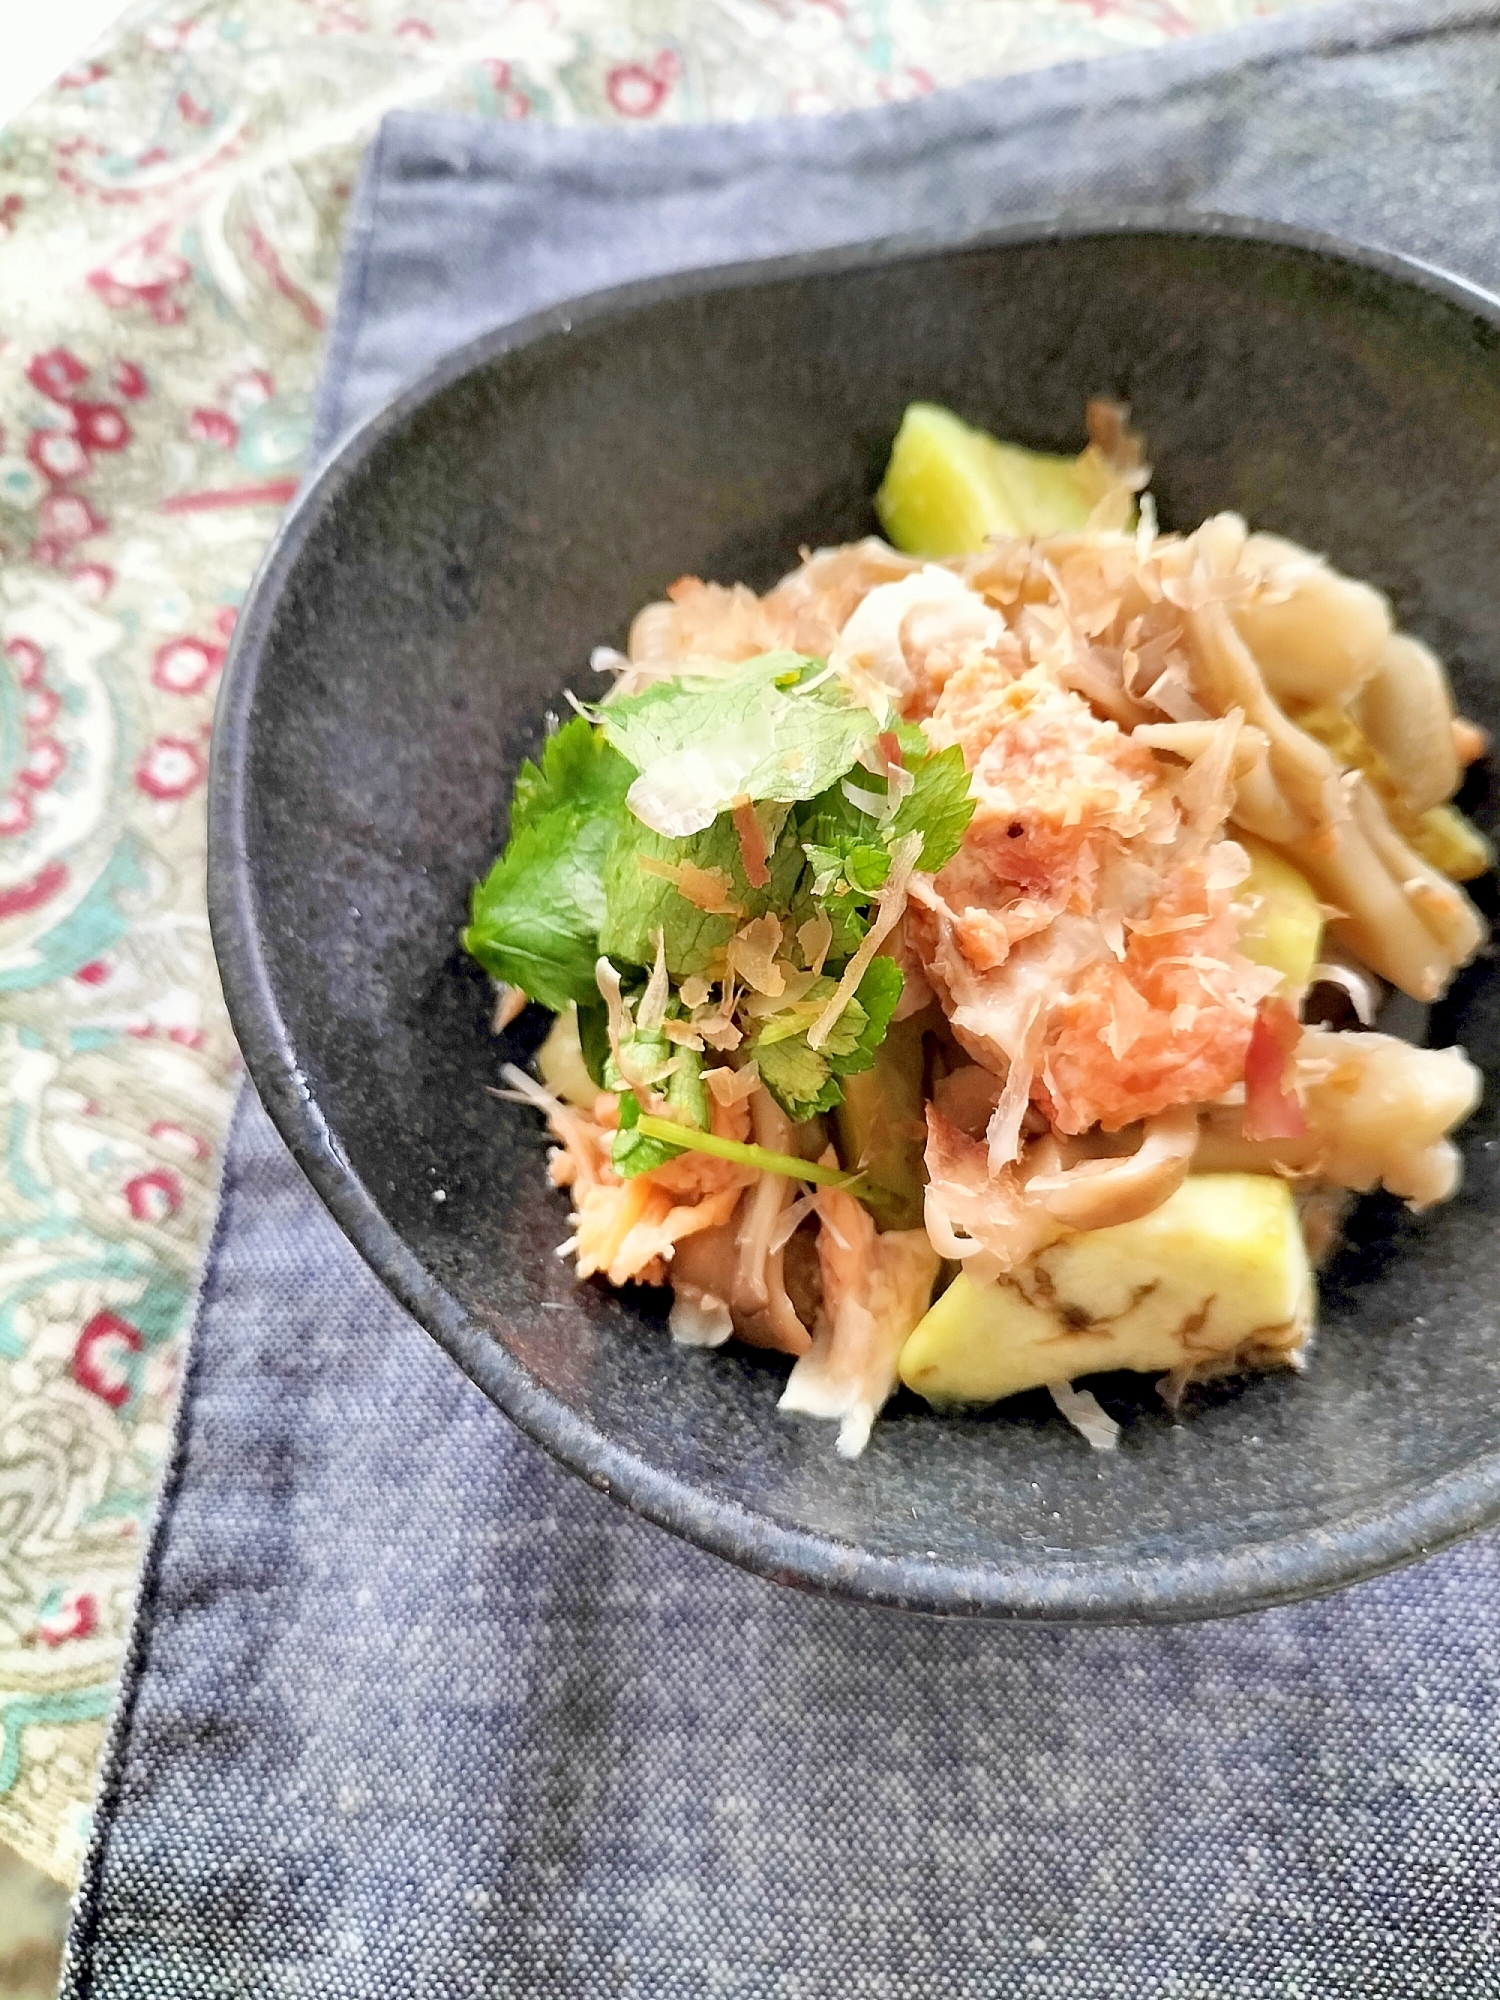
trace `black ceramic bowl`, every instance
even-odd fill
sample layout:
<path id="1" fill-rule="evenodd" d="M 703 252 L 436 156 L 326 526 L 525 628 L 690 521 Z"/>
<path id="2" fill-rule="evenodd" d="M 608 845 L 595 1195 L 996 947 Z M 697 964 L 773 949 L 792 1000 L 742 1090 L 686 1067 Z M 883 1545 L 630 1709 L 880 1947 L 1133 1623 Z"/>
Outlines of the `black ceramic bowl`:
<path id="1" fill-rule="evenodd" d="M 739 1350 L 675 1350 L 660 1298 L 575 1285 L 552 1249 L 566 1233 L 566 1200 L 547 1185 L 538 1119 L 488 1093 L 503 1060 L 526 1058 L 541 1023 L 492 1038 L 487 984 L 456 946 L 469 888 L 503 840 L 511 778 L 599 643 L 622 643 L 631 614 L 684 571 L 766 587 L 809 545 L 839 542 L 872 530 L 871 496 L 904 404 L 925 396 L 1031 446 L 1075 449 L 1087 395 L 1125 397 L 1149 442 L 1163 522 L 1186 527 L 1226 506 L 1307 544 L 1390 593 L 1401 618 L 1449 660 L 1465 710 L 1490 724 L 1500 715 L 1500 306 L 1429 272 L 1282 233 L 1205 222 L 1045 227 L 959 246 L 886 246 L 654 283 L 554 312 L 474 344 L 344 442 L 289 515 L 240 624 L 214 739 L 210 890 L 214 935 L 233 1019 L 259 1093 L 320 1194 L 377 1273 L 504 1411 L 559 1458 L 654 1521 L 769 1576 L 870 1601 L 934 1611 L 1074 1618 L 1167 1618 L 1229 1611 L 1310 1594 L 1412 1558 L 1500 1514 L 1500 1253 L 1495 1092 L 1463 1134 L 1468 1178 L 1457 1202 L 1418 1220 L 1386 1201 L 1366 1202 L 1325 1288 L 1321 1331 L 1306 1376 L 1259 1378 L 1201 1393 L 1178 1423 L 1131 1377 L 1102 1384 L 1104 1404 L 1130 1421 L 1118 1453 L 1097 1457 L 1036 1397 L 955 1419 L 898 1398 L 856 1464 L 836 1459 L 831 1427 L 776 1413 L 785 1363 Z M 1433 1013 L 1430 1035 L 1495 1068 L 1500 991 L 1484 962 Z"/>

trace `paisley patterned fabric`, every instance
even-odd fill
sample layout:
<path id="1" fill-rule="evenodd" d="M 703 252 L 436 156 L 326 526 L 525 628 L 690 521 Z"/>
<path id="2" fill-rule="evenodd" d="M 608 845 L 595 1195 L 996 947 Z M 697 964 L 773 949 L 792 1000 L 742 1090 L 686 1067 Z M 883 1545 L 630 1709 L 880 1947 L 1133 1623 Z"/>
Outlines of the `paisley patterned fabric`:
<path id="1" fill-rule="evenodd" d="M 213 1210 L 215 1164 L 238 1064 L 218 993 L 203 907 L 204 781 L 215 685 L 243 591 L 305 461 L 310 395 L 331 303 L 342 217 L 362 146 L 386 109 L 416 103 L 546 122 L 740 119 L 873 104 L 979 76 L 1162 41 L 1277 10 L 1253 0 L 203 0 L 148 0 L 0 139 L 0 1117 L 0 1835 L 64 1882 L 75 1872 L 146 1519 L 164 1458 L 194 1278 Z"/>

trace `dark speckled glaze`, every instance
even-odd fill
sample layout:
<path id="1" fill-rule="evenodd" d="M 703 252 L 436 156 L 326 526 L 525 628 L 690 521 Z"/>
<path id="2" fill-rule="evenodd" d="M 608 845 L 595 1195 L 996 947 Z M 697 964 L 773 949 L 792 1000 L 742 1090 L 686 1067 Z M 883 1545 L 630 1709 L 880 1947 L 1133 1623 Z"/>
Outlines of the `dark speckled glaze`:
<path id="1" fill-rule="evenodd" d="M 832 1428 L 776 1413 L 784 1364 L 749 1352 L 674 1350 L 660 1299 L 574 1286 L 552 1248 L 566 1232 L 566 1200 L 547 1186 L 538 1120 L 485 1088 L 536 1040 L 536 1021 L 492 1039 L 486 984 L 455 943 L 469 887 L 502 841 L 511 777 L 599 642 L 622 643 L 631 613 L 684 571 L 766 587 L 806 545 L 839 542 L 873 529 L 870 499 L 904 404 L 922 395 L 1032 446 L 1074 449 L 1089 393 L 1124 396 L 1149 441 L 1166 526 L 1232 506 L 1374 581 L 1451 664 L 1463 707 L 1491 726 L 1500 718 L 1500 307 L 1431 274 L 1280 233 L 1203 222 L 1048 226 L 958 247 L 890 246 L 659 283 L 552 313 L 472 346 L 346 441 L 290 514 L 242 620 L 219 711 L 211 811 L 211 910 L 228 1000 L 255 1084 L 295 1154 L 351 1238 L 397 1295 L 504 1410 L 562 1460 L 662 1525 L 778 1580 L 943 1613 L 1144 1620 L 1217 1613 L 1308 1595 L 1409 1559 L 1500 1515 L 1500 1201 L 1494 1084 L 1500 987 L 1483 961 L 1433 1013 L 1432 1040 L 1462 1042 L 1491 1073 L 1490 1100 L 1464 1132 L 1465 1192 L 1431 1217 L 1368 1201 L 1325 1288 L 1321 1332 L 1306 1372 L 1203 1391 L 1175 1424 L 1137 1380 L 1111 1378 L 1102 1399 L 1129 1427 L 1113 1457 L 1093 1455 L 1039 1397 L 949 1420 L 898 1398 L 853 1466 L 835 1458 Z M 1481 822 L 1490 804 L 1483 772 L 1469 786 Z"/>

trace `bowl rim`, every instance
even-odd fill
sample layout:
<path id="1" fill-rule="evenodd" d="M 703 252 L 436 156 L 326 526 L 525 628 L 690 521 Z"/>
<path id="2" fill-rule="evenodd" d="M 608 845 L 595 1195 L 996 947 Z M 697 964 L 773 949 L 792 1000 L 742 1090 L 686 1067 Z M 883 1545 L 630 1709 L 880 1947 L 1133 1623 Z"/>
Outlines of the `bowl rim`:
<path id="1" fill-rule="evenodd" d="M 208 793 L 208 915 L 227 1006 L 251 1082 L 292 1155 L 343 1232 L 392 1294 L 513 1422 L 557 1460 L 646 1519 L 769 1580 L 865 1604 L 940 1615 L 1090 1623 L 1155 1623 L 1233 1614 L 1306 1598 L 1412 1562 L 1500 1518 L 1500 1450 L 1486 1453 L 1392 1505 L 1359 1509 L 1333 1525 L 1250 1542 L 1228 1554 L 1164 1556 L 1137 1564 L 1075 1557 L 976 1564 L 886 1555 L 782 1522 L 688 1481 L 615 1441 L 533 1377 L 497 1334 L 470 1317 L 390 1224 L 338 1144 L 302 1072 L 270 978 L 256 917 L 247 842 L 248 756 L 260 665 L 284 586 L 323 515 L 381 446 L 430 401 L 465 376 L 519 349 L 670 300 L 809 277 L 840 275 L 968 252 L 1113 236 L 1221 239 L 1290 249 L 1395 280 L 1459 308 L 1500 335 L 1500 298 L 1431 263 L 1312 230 L 1252 217 L 1149 208 L 1041 214 L 968 232 L 919 232 L 646 278 L 556 305 L 480 333 L 453 350 L 337 437 L 309 470 L 260 561 L 235 630 L 216 703 Z"/>

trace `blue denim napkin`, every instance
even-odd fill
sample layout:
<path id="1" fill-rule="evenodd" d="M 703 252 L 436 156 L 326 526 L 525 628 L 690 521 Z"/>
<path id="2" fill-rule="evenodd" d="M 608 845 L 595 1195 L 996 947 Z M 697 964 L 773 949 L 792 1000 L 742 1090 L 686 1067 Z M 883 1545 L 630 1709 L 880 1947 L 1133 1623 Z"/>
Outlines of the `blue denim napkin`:
<path id="1" fill-rule="evenodd" d="M 1211 1626 L 1162 1630 L 951 1627 L 792 1596 L 677 1544 L 553 1467 L 487 1404 L 349 1251 L 248 1094 L 233 1124 L 172 1465 L 148 1559 L 64 1976 L 66 1995 L 178 2000 L 215 1995 L 446 1996 L 1118 1996 L 1124 2000 L 1500 1995 L 1496 1893 L 1500 1544 L 1493 1536 L 1329 1601 Z M 1066 206 L 1160 203 L 1279 216 L 1407 250 L 1491 283 L 1500 275 L 1500 36 L 1493 6 L 1462 13 L 1337 9 L 1147 57 L 1073 66 L 846 119 L 729 129 L 534 131 L 405 114 L 386 123 L 358 193 L 320 418 L 324 441 L 469 332 L 569 295 L 657 270 Z"/>

